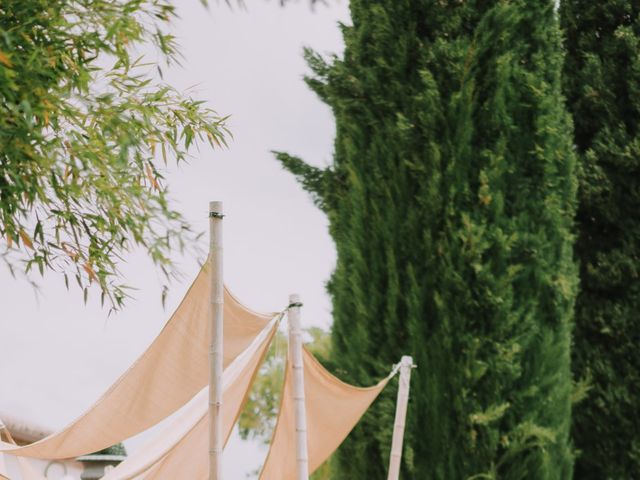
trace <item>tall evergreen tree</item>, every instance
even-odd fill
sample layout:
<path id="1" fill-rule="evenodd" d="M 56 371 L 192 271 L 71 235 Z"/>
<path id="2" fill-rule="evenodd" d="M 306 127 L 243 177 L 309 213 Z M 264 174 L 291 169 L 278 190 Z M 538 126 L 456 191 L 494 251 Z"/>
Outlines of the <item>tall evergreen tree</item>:
<path id="1" fill-rule="evenodd" d="M 573 429 L 576 446 L 581 451 L 576 464 L 576 479 L 635 479 L 640 472 L 640 359 L 638 352 L 640 341 L 640 54 L 640 3 L 633 0 L 612 0 L 597 2 L 582 0 L 564 0 L 561 5 L 561 20 L 566 33 L 567 52 L 565 74 L 566 93 L 575 124 L 575 138 L 581 165 L 578 216 L 579 233 L 576 250 L 580 265 L 581 290 L 576 305 L 575 345 L 573 359 L 575 376 L 590 383 L 592 387 L 585 400 L 576 406 Z"/>
<path id="2" fill-rule="evenodd" d="M 278 154 L 284 166 L 297 176 L 329 218 L 338 253 L 337 267 L 328 287 L 333 300 L 333 342 L 338 374 L 355 383 L 370 384 L 404 353 L 412 353 L 419 367 L 414 375 L 402 478 L 427 479 L 558 479 L 571 477 L 572 457 L 568 444 L 570 409 L 569 334 L 575 287 L 571 231 L 575 191 L 572 133 L 562 98 L 560 41 L 553 0 L 443 2 L 434 0 L 351 1 L 352 27 L 344 27 L 345 54 L 328 64 L 310 52 L 307 57 L 316 75 L 308 83 L 334 110 L 337 127 L 334 162 L 328 169 L 318 169 L 286 154 Z M 388 389 L 339 452 L 336 478 L 385 478 L 396 393 Z"/>

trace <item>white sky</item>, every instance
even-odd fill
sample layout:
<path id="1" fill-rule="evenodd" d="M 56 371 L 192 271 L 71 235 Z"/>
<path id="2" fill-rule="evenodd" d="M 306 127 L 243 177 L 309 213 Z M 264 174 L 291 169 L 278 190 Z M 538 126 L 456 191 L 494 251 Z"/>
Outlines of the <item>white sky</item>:
<path id="1" fill-rule="evenodd" d="M 347 0 L 330 0 L 330 7 L 318 5 L 313 12 L 305 0 L 299 0 L 282 9 L 275 0 L 249 0 L 246 10 L 226 7 L 222 1 L 206 10 L 195 0 L 180 0 L 178 12 L 181 17 L 176 29 L 185 59 L 182 67 L 165 73 L 165 79 L 182 90 L 197 84 L 194 95 L 208 101 L 222 115 L 232 114 L 229 124 L 234 136 L 229 151 L 202 150 L 192 162 L 168 173 L 167 180 L 177 207 L 199 231 L 206 231 L 208 200 L 225 201 L 225 282 L 244 303 L 255 310 L 271 311 L 283 309 L 290 293 L 300 293 L 304 302 L 303 323 L 328 326 L 330 322 L 330 302 L 323 288 L 335 264 L 335 253 L 324 215 L 315 207 L 290 174 L 283 171 L 269 152 L 273 149 L 289 151 L 316 165 L 326 165 L 331 159 L 334 130 L 333 115 L 303 83 L 302 77 L 308 70 L 301 56 L 304 45 L 325 53 L 342 51 L 342 39 L 336 22 L 348 22 Z M 95 290 L 89 305 L 84 307 L 79 290 L 66 291 L 61 278 L 51 275 L 40 281 L 41 293 L 37 301 L 33 289 L 24 281 L 12 279 L 8 272 L 0 269 L 0 413 L 50 428 L 60 428 L 92 403 L 130 364 L 154 338 L 185 291 L 197 268 L 195 261 L 182 262 L 184 280 L 174 283 L 164 311 L 160 301 L 161 277 L 143 257 L 136 254 L 123 269 L 129 283 L 140 289 L 124 311 L 109 318 L 97 304 Z M 257 468 L 261 460 L 255 446 L 247 446 L 236 439 L 231 442 L 224 463 L 230 478 L 239 479 L 247 472 Z M 202 240 L 202 249 L 207 245 L 206 235 Z"/>

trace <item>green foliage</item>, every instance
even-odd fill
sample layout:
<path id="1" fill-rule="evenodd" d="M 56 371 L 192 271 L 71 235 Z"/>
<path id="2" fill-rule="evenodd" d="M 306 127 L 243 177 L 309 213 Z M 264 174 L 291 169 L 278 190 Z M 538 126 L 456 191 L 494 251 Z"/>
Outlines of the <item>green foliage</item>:
<path id="1" fill-rule="evenodd" d="M 126 449 L 122 443 L 119 443 L 101 450 L 92 454 L 93 455 L 112 455 L 127 456 L 127 452 Z"/>
<path id="2" fill-rule="evenodd" d="M 333 480 L 336 474 L 334 473 L 335 469 L 334 465 L 335 461 L 335 457 L 330 457 L 327 461 L 320 466 L 310 477 L 310 480 Z"/>
<path id="3" fill-rule="evenodd" d="M 576 184 L 571 124 L 561 96 L 561 43 L 553 1 L 450 2 L 409 0 L 372 2 L 351 0 L 352 27 L 344 27 L 345 56 L 326 61 L 310 51 L 306 55 L 315 76 L 307 82 L 334 111 L 337 127 L 334 162 L 326 171 L 311 167 L 291 155 L 277 154 L 284 167 L 298 177 L 327 215 L 338 253 L 337 266 L 328 287 L 333 300 L 333 369 L 349 382 L 369 385 L 385 373 L 403 354 L 412 354 L 419 368 L 414 372 L 402 471 L 404 479 L 566 479 L 571 477 L 573 459 L 569 444 L 571 380 L 569 351 L 571 323 L 577 276 L 572 259 L 572 229 Z M 332 477 L 380 479 L 386 476 L 396 393 L 388 387 L 338 452 Z"/>
<path id="4" fill-rule="evenodd" d="M 73 275 L 87 297 L 88 285 L 95 281 L 114 308 L 120 305 L 127 294 L 117 282 L 117 265 L 122 254 L 136 245 L 145 249 L 154 262 L 164 267 L 169 264 L 168 252 L 193 237 L 181 216 L 169 206 L 158 162 L 183 161 L 196 143 L 202 140 L 215 147 L 224 144 L 224 120 L 198 101 L 181 94 L 168 85 L 154 81 L 155 65 L 148 65 L 132 54 L 141 47 L 153 46 L 168 63 L 175 62 L 178 54 L 173 36 L 166 30 L 175 15 L 175 7 L 165 0 L 10 0 L 0 3 L 0 235 L 6 247 L 2 257 L 10 268 L 52 270 L 62 273 L 68 286 L 68 278 Z"/>
<path id="5" fill-rule="evenodd" d="M 574 375 L 578 379 L 587 379 L 591 387 L 582 401 L 574 408 L 573 437 L 579 453 L 576 464 L 576 479 L 635 479 L 640 471 L 640 357 L 637 352 L 640 341 L 640 155 L 640 4 L 631 0 L 609 0 L 598 2 L 582 0 L 563 0 L 560 9 L 561 19 L 566 35 L 565 91 L 575 124 L 575 141 L 579 154 L 581 167 L 577 221 L 579 229 L 576 251 L 580 264 L 581 290 L 577 300 L 573 358 Z"/>

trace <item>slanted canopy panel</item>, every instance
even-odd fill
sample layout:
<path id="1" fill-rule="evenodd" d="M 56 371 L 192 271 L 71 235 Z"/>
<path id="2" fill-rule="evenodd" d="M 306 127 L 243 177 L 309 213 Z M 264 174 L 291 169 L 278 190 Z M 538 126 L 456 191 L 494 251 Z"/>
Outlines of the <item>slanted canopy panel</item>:
<path id="1" fill-rule="evenodd" d="M 46 480 L 44 476 L 42 475 L 30 464 L 28 459 L 20 457 L 16 457 L 18 464 L 21 477 L 22 480 Z M 4 454 L 0 452 L 0 480 L 10 480 L 5 462 Z M 7 430 L 0 419 L 0 439 L 1 441 L 3 432 L 7 439 L 8 443 L 15 446 L 16 444 L 8 429 Z"/>
<path id="2" fill-rule="evenodd" d="M 56 459 L 74 457 L 101 450 L 148 429 L 177 410 L 185 404 L 208 383 L 209 365 L 209 315 L 210 303 L 208 266 L 204 265 L 179 306 L 159 335 L 142 355 L 93 406 L 66 428 L 33 444 L 18 447 L 0 441 L 0 450 L 16 455 L 48 459 Z M 224 366 L 228 365 L 249 345 L 275 314 L 268 315 L 256 313 L 242 306 L 229 292 L 225 290 L 224 309 Z"/>
<path id="3" fill-rule="evenodd" d="M 8 475 L 6 466 L 4 458 L 4 454 L 0 453 L 0 480 L 8 480 Z"/>
<path id="4" fill-rule="evenodd" d="M 101 480 L 126 480 L 134 478 L 155 478 L 172 479 L 182 478 L 195 479 L 200 478 L 195 474 L 187 473 L 194 469 L 205 471 L 205 479 L 208 475 L 208 387 L 205 387 L 189 404 L 185 406 L 167 428 L 111 471 Z M 223 422 L 222 429 L 225 442 L 229 437 L 247 397 L 248 392 L 276 331 L 277 323 L 274 319 L 242 354 L 235 359 L 223 372 Z"/>
<path id="5" fill-rule="evenodd" d="M 16 457 L 18 462 L 22 480 L 47 480 L 44 476 L 37 471 L 30 463 L 30 459 L 20 457 Z"/>
<path id="6" fill-rule="evenodd" d="M 360 388 L 344 383 L 329 373 L 313 356 L 305 347 L 303 351 L 305 402 L 307 417 L 307 429 L 309 473 L 313 473 L 336 450 L 389 381 L 389 376 L 371 388 Z M 260 480 L 296 480 L 295 408 L 293 394 L 291 363 L 287 362 L 283 394 L 278 418 L 270 450 L 260 476 Z"/>

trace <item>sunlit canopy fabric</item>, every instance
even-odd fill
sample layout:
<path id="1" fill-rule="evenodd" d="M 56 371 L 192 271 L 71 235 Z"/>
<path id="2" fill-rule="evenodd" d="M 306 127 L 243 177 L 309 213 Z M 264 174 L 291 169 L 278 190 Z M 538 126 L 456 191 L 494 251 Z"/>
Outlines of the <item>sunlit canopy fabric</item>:
<path id="1" fill-rule="evenodd" d="M 21 457 L 16 457 L 18 462 L 21 476 L 21 480 L 47 480 L 44 475 L 39 473 L 29 462 L 31 460 Z"/>
<path id="2" fill-rule="evenodd" d="M 208 464 L 208 387 L 205 387 L 189 404 L 185 406 L 161 433 L 104 476 L 102 480 L 126 480 L 134 478 L 158 478 L 155 472 L 162 471 L 162 478 L 198 478 L 185 473 L 185 468 L 189 468 L 188 463 L 203 463 L 206 471 Z M 223 372 L 223 434 L 226 442 L 238 417 L 254 378 L 260 366 L 275 332 L 278 322 L 274 319 L 240 356 L 236 358 Z M 175 470 L 174 462 L 180 462 L 180 470 L 174 475 L 164 472 Z M 185 463 L 180 452 L 186 448 L 190 457 Z M 147 472 L 151 467 L 155 467 L 153 472 Z"/>
<path id="3" fill-rule="evenodd" d="M 4 459 L 4 454 L 0 453 L 0 480 L 8 480 L 8 475 Z"/>
<path id="4" fill-rule="evenodd" d="M 32 444 L 18 447 L 0 441 L 0 450 L 17 455 L 47 459 L 56 459 L 74 457 L 95 452 L 119 442 L 149 428 L 179 409 L 208 384 L 209 364 L 209 314 L 210 304 L 208 268 L 205 264 L 179 306 L 159 335 L 145 352 L 112 386 L 100 399 L 81 416 L 64 429 Z M 225 289 L 224 308 L 224 366 L 228 365 L 249 345 L 275 314 L 259 314 L 244 307 Z"/>
<path id="5" fill-rule="evenodd" d="M 44 476 L 38 473 L 35 468 L 33 468 L 28 459 L 20 457 L 16 457 L 19 467 L 21 478 L 21 480 L 46 480 Z M 0 453 L 0 480 L 10 480 L 5 462 L 4 454 Z M 7 439 L 8 443 L 15 446 L 16 444 L 9 431 L 3 424 L 0 419 L 0 439 L 1 441 L 3 432 Z"/>
<path id="6" fill-rule="evenodd" d="M 0 480 L 9 480 L 7 466 L 6 468 L 5 458 L 4 454 L 0 453 Z M 3 421 L 0 418 L 0 440 L 1 442 L 3 433 L 6 435 L 8 431 L 4 425 Z"/>
<path id="7" fill-rule="evenodd" d="M 391 375 L 374 386 L 367 388 L 360 388 L 344 383 L 328 372 L 305 347 L 303 354 L 305 402 L 306 411 L 309 473 L 312 473 L 336 450 L 389 381 Z M 295 408 L 294 401 L 291 363 L 287 362 L 284 387 L 276 426 L 268 456 L 260 476 L 260 480 L 296 480 Z"/>

